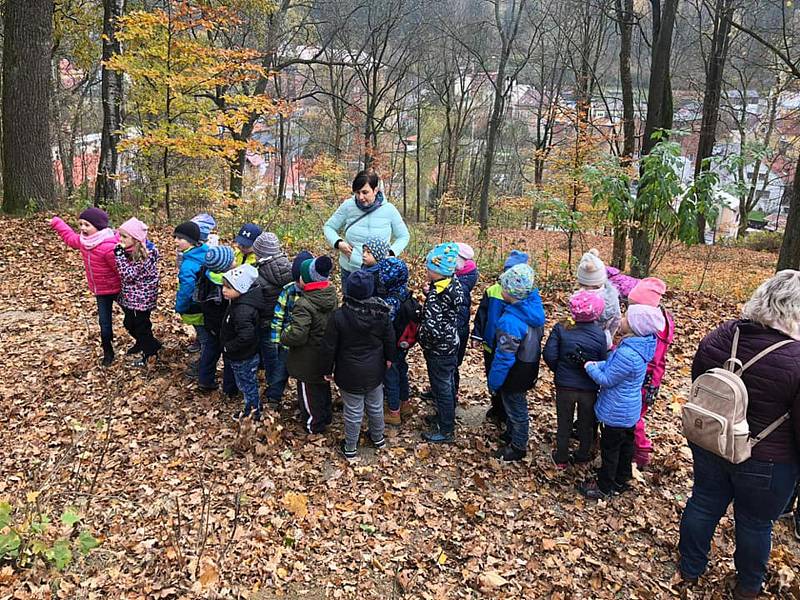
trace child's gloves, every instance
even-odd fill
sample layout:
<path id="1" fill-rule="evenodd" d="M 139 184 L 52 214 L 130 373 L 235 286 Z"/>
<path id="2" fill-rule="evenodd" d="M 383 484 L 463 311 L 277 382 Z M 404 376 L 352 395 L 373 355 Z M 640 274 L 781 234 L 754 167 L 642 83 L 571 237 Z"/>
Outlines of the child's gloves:
<path id="1" fill-rule="evenodd" d="M 120 244 L 116 244 L 114 248 L 114 252 L 115 256 L 122 257 L 126 256 L 125 255 L 125 251 L 124 247 Z"/>

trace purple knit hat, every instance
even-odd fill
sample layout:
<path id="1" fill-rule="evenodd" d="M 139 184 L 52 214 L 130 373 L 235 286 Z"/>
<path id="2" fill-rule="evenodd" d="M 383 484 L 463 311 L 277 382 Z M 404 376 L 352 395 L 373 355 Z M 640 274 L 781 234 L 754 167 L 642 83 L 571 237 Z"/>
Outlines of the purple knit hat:
<path id="1" fill-rule="evenodd" d="M 89 207 L 80 213 L 79 218 L 92 224 L 96 229 L 101 230 L 107 228 L 109 225 L 109 217 L 106 212 L 96 207 Z"/>

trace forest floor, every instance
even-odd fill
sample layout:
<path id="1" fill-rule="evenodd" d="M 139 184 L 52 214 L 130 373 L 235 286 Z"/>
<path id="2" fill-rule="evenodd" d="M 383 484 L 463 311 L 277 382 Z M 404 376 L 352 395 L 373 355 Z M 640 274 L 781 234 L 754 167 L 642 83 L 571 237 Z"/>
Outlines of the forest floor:
<path id="1" fill-rule="evenodd" d="M 201 395 L 183 374 L 189 333 L 170 310 L 176 286 L 172 245 L 168 235 L 155 235 L 162 251 L 162 288 L 154 329 L 166 346 L 160 364 L 145 371 L 130 369 L 122 356 L 108 369 L 101 368 L 95 305 L 86 289 L 80 253 L 65 248 L 43 220 L 4 220 L 0 229 L 0 412 L 0 500 L 12 504 L 12 524 L 32 515 L 49 515 L 52 523 L 39 537 L 43 545 L 86 528 L 101 545 L 58 571 L 40 559 L 23 569 L 0 563 L 0 599 L 13 598 L 426 598 L 672 598 L 679 519 L 691 485 L 691 459 L 679 429 L 679 407 L 689 383 L 691 359 L 701 337 L 721 321 L 739 313 L 739 301 L 769 274 L 775 255 L 718 249 L 703 284 L 724 296 L 696 292 L 707 250 L 680 251 L 659 271 L 681 289 L 668 293 L 665 304 L 675 315 L 679 331 L 669 358 L 666 380 L 649 426 L 656 450 L 652 468 L 636 474 L 633 491 L 605 502 L 586 501 L 574 488 L 589 473 L 584 468 L 557 472 L 549 459 L 555 428 L 552 376 L 545 367 L 536 389 L 529 394 L 531 429 L 529 455 L 522 464 L 507 466 L 491 458 L 499 431 L 482 421 L 487 401 L 479 351 L 471 350 L 464 365 L 456 445 L 434 446 L 421 443 L 422 416 L 431 409 L 415 396 L 427 385 L 421 353 L 414 349 L 409 360 L 417 414 L 399 429 L 388 428 L 388 448 L 379 452 L 364 447 L 360 461 L 348 465 L 334 450 L 342 428 L 339 412 L 328 435 L 305 437 L 293 417 L 293 390 L 287 390 L 282 414 L 269 416 L 256 431 L 240 427 L 229 418 L 236 407 L 219 394 Z M 787 522 L 776 523 L 767 589 L 772 598 L 800 598 L 800 544 L 793 539 Z M 708 572 L 690 598 L 723 599 L 732 574 L 733 533 L 731 512 L 718 527 Z M 504 231 L 500 252 L 521 243 L 536 254 L 542 272 L 542 243 L 561 250 L 563 235 Z M 563 315 L 568 284 L 543 288 L 549 326 Z M 121 355 L 130 342 L 115 312 L 116 347 Z M 81 519 L 74 525 L 58 522 L 67 507 Z M 588 240 L 608 254 L 609 240 Z M 487 280 L 474 292 L 475 305 Z"/>

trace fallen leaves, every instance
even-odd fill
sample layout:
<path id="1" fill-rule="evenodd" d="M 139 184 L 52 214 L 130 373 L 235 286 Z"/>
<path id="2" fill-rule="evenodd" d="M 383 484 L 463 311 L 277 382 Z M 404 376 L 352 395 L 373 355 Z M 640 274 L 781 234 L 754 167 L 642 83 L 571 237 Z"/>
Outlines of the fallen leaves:
<path id="1" fill-rule="evenodd" d="M 301 519 L 305 518 L 308 514 L 308 499 L 306 495 L 299 493 L 291 492 L 287 492 L 282 499 L 283 506 L 292 513 L 293 513 L 296 518 Z"/>

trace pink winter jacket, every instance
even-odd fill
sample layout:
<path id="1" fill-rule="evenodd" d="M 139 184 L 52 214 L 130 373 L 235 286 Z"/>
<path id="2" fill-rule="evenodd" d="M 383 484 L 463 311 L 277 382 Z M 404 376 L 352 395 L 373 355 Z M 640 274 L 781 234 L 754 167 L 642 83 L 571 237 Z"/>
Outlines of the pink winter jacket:
<path id="1" fill-rule="evenodd" d="M 646 375 L 642 391 L 643 402 L 650 406 L 653 404 L 664 375 L 666 366 L 666 358 L 668 350 L 674 339 L 675 326 L 673 317 L 669 312 L 662 307 L 661 309 L 664 315 L 666 323 L 665 329 L 656 335 L 657 344 L 654 356 L 647 367 Z"/>
<path id="2" fill-rule="evenodd" d="M 80 234 L 76 233 L 72 228 L 59 217 L 54 217 L 50 222 L 51 227 L 55 230 L 69 247 L 80 250 L 84 263 L 87 281 L 90 291 L 95 295 L 107 295 L 119 293 L 121 288 L 120 277 L 118 273 L 114 253 L 114 247 L 119 241 L 119 236 L 116 232 L 112 238 L 107 239 L 91 250 L 84 248 L 80 240 Z"/>

